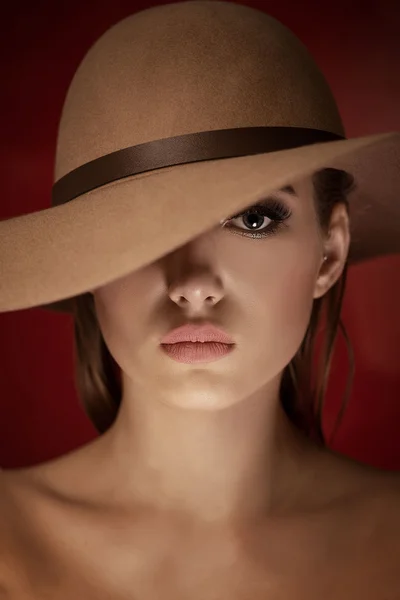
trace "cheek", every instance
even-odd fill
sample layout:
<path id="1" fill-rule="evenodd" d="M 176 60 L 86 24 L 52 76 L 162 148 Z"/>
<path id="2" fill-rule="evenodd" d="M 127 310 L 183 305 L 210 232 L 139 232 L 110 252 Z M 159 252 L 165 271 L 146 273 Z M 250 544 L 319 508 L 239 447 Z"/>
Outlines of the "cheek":
<path id="1" fill-rule="evenodd" d="M 142 322 L 149 318 L 148 313 L 152 302 L 149 297 L 150 291 L 155 287 L 150 285 L 151 275 L 148 275 L 148 270 L 142 270 L 119 279 L 97 289 L 94 296 L 97 318 L 105 341 L 111 353 L 120 366 L 125 366 L 122 362 L 140 350 L 140 338 L 141 333 L 136 315 L 140 315 Z"/>
<path id="2" fill-rule="evenodd" d="M 253 339 L 257 340 L 255 362 L 260 366 L 270 365 L 271 371 L 271 376 L 281 371 L 291 360 L 296 353 L 305 335 L 311 314 L 317 270 L 317 266 L 315 253 L 304 247 L 291 252 L 270 254 L 276 259 L 265 261 L 262 266 L 255 267 L 249 272 L 252 301 L 248 308 L 248 314 L 252 321 Z"/>
<path id="3" fill-rule="evenodd" d="M 275 316 L 274 321 L 277 329 L 276 333 L 278 338 L 283 344 L 287 341 L 289 353 L 295 354 L 305 334 L 310 317 L 313 303 L 313 293 L 315 285 L 315 270 L 308 265 L 299 262 L 295 268 L 290 267 L 286 270 L 282 270 L 276 276 L 274 289 L 270 291 L 271 305 L 271 311 Z"/>

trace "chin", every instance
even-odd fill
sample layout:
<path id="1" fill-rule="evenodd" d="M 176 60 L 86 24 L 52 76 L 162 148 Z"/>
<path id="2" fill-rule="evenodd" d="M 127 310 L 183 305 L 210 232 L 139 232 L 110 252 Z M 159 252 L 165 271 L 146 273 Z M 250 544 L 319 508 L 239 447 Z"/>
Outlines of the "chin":
<path id="1" fill-rule="evenodd" d="M 178 395 L 174 395 L 174 397 L 169 400 L 163 400 L 164 403 L 171 407 L 185 410 L 208 411 L 206 412 L 217 411 L 225 409 L 236 404 L 233 396 L 217 395 L 215 393 L 208 393 L 205 391 L 202 393 L 197 390 L 195 393 L 183 393 L 181 389 Z"/>

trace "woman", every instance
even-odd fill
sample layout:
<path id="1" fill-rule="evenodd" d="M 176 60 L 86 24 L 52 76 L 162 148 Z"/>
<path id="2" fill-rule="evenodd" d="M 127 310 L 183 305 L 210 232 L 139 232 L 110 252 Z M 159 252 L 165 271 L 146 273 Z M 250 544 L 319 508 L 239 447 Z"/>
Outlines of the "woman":
<path id="1" fill-rule="evenodd" d="M 115 25 L 92 47 L 75 74 L 64 106 L 58 138 L 53 208 L 0 223 L 0 256 L 4 257 L 1 311 L 42 305 L 72 312 L 75 320 L 77 385 L 84 407 L 101 435 L 90 444 L 45 464 L 2 473 L 0 579 L 4 598 L 157 598 L 352 598 L 399 598 L 399 476 L 357 463 L 327 450 L 319 417 L 339 318 L 348 261 L 372 255 L 368 243 L 372 224 L 366 210 L 352 223 L 349 212 L 362 208 L 367 189 L 378 204 L 393 206 L 399 184 L 398 133 L 345 141 L 338 112 L 325 81 L 305 49 L 287 29 L 259 11 L 227 2 L 184 2 L 145 10 Z M 312 373 L 313 349 L 321 322 L 326 339 L 319 378 Z M 386 221 L 384 234 L 373 230 L 381 252 L 397 238 L 398 224 Z M 377 176 L 379 164 L 384 163 L 387 183 Z"/>

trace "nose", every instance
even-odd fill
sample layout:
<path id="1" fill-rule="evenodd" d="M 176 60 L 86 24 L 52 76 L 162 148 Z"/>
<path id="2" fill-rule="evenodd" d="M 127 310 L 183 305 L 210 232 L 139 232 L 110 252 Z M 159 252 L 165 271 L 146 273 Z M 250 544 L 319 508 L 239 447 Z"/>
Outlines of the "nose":
<path id="1" fill-rule="evenodd" d="M 183 280 L 176 282 L 170 285 L 168 292 L 170 299 L 180 307 L 195 312 L 199 312 L 214 305 L 220 301 L 223 296 L 222 284 L 215 275 L 208 271 L 192 273 Z"/>

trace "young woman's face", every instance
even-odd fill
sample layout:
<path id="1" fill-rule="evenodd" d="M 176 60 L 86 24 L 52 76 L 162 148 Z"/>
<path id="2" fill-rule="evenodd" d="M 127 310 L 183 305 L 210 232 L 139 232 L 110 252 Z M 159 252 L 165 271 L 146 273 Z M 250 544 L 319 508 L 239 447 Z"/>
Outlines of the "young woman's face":
<path id="1" fill-rule="evenodd" d="M 94 295 L 98 319 L 107 346 L 126 377 L 135 388 L 175 406 L 216 409 L 232 404 L 266 386 L 274 383 L 298 350 L 307 329 L 314 298 L 322 296 L 340 276 L 348 251 L 348 225 L 346 212 L 342 206 L 337 206 L 328 245 L 319 227 L 315 210 L 311 176 L 293 185 L 295 193 L 281 191 L 271 195 L 263 215 L 254 211 L 221 224 L 148 266 L 95 290 Z M 160 339 L 172 329 L 187 323 L 209 321 L 227 332 L 235 342 L 234 350 L 214 362 L 187 364 L 177 362 L 162 350 Z M 330 252 L 330 259 L 323 263 L 324 251 Z"/>

